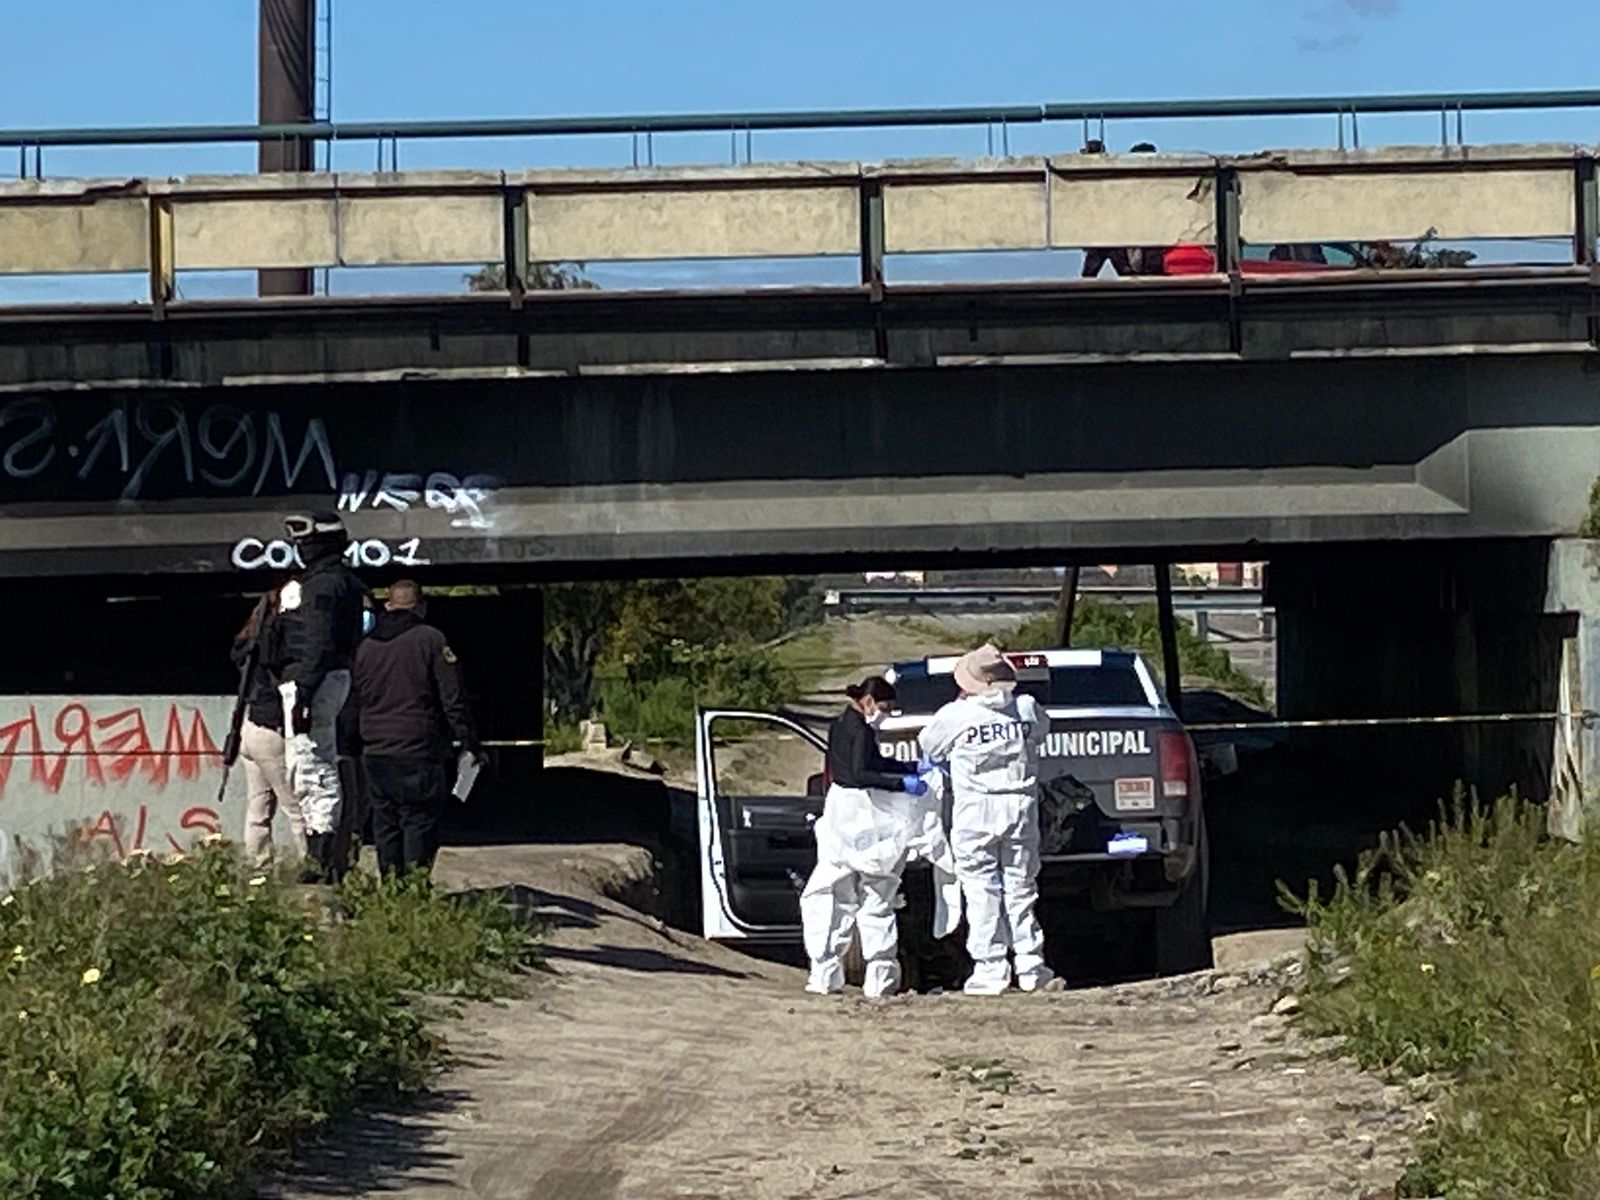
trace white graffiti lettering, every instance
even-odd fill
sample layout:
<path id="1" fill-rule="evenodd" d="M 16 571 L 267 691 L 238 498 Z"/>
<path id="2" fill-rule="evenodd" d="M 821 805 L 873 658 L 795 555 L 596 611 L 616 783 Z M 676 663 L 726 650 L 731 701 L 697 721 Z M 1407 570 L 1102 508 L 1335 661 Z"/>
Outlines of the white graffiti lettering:
<path id="1" fill-rule="evenodd" d="M 368 539 L 352 541 L 344 553 L 345 563 L 352 568 L 370 568 L 379 569 L 390 566 L 416 567 L 429 565 L 430 560 L 423 556 L 421 538 L 411 538 L 393 545 L 381 539 Z M 236 542 L 229 557 L 234 569 L 246 571 L 267 569 L 283 571 L 304 566 L 297 548 L 287 540 L 279 539 L 268 541 L 253 537 L 245 537 Z"/>
<path id="2" fill-rule="evenodd" d="M 156 399 L 118 399 L 87 428 L 69 429 L 52 398 L 26 397 L 0 407 L 0 434 L 11 438 L 0 453 L 0 472 L 14 481 L 68 477 L 81 484 L 106 479 L 119 488 L 119 499 L 140 499 L 158 472 L 191 488 L 198 482 L 221 492 L 252 494 L 337 489 L 338 475 L 328 433 L 321 417 L 310 417 L 292 436 L 277 412 L 252 413 L 228 404 L 211 405 L 192 421 L 189 409 L 177 401 Z"/>
<path id="3" fill-rule="evenodd" d="M 464 479 L 446 472 L 434 472 L 425 477 L 412 473 L 386 473 L 370 470 L 363 473 L 348 473 L 343 476 L 337 507 L 342 511 L 389 509 L 404 513 L 418 505 L 450 515 L 452 528 L 492 531 L 495 523 L 484 511 L 502 481 L 486 475 L 470 475 Z"/>

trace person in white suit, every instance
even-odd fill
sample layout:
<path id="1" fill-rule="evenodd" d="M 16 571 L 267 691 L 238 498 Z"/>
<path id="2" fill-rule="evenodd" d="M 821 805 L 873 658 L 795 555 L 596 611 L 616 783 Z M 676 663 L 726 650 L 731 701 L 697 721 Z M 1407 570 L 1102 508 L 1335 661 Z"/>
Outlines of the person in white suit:
<path id="1" fill-rule="evenodd" d="M 894 688 L 879 676 L 848 687 L 849 707 L 830 725 L 827 760 L 830 783 L 821 817 L 814 824 L 819 860 L 802 893 L 800 905 L 804 940 L 810 963 L 807 990 L 819 994 L 841 993 L 846 982 L 842 958 L 854 933 L 859 934 L 866 969 L 863 990 L 871 998 L 892 995 L 901 983 L 895 905 L 906 860 L 926 834 L 923 798 L 930 794 L 930 782 L 920 777 L 915 766 L 885 757 L 878 745 L 876 731 L 895 700 Z"/>
<path id="2" fill-rule="evenodd" d="M 963 657 L 953 671 L 962 695 L 939 710 L 919 736 L 924 758 L 948 766 L 953 792 L 951 841 L 968 919 L 968 950 L 975 966 L 963 989 L 970 994 L 997 995 L 1009 989 L 1013 975 L 1024 992 L 1062 987 L 1045 961 L 1044 935 L 1035 912 L 1041 861 L 1038 787 L 1040 751 L 1048 733 L 1049 719 L 1033 697 L 1017 693 L 1015 671 L 994 646 L 984 646 Z"/>

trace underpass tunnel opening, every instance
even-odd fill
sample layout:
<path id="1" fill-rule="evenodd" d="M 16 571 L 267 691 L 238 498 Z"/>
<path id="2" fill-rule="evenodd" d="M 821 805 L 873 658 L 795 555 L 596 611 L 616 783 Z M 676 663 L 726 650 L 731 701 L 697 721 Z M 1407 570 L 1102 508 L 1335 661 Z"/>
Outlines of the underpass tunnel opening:
<path id="1" fill-rule="evenodd" d="M 1580 764 L 1585 737 L 1547 714 L 1587 710 L 1577 658 L 1585 641 L 1586 599 L 1551 598 L 1559 564 L 1549 541 L 1335 544 L 1217 549 L 1209 556 L 1264 563 L 1260 577 L 1215 564 L 1209 577 L 1187 560 L 1209 557 L 1191 547 L 1171 551 L 1173 588 L 1181 593 L 1252 592 L 1261 606 L 1246 613 L 1177 606 L 1184 653 L 1204 646 L 1216 656 L 1203 671 L 1184 665 L 1183 712 L 1208 767 L 1202 790 L 1211 851 L 1211 920 L 1219 931 L 1289 922 L 1276 896 L 1279 880 L 1300 894 L 1399 825 L 1425 829 L 1460 783 L 1486 799 L 1511 791 L 1546 803 L 1565 754 Z M 1067 568 L 1037 566 L 1057 554 L 1042 552 L 1031 561 L 980 556 L 886 563 L 771 560 L 758 569 L 803 568 L 805 576 L 739 574 L 741 564 L 705 561 L 674 577 L 658 563 L 628 563 L 591 584 L 555 582 L 551 565 L 494 572 L 433 568 L 420 572 L 435 623 L 460 657 L 482 736 L 501 745 L 471 804 L 450 807 L 446 837 L 454 843 L 628 841 L 650 848 L 661 874 L 649 883 L 656 915 L 697 930 L 694 707 L 705 701 L 806 715 L 816 730 L 843 706 L 842 685 L 899 662 L 1014 639 L 1025 624 L 1052 626 Z M 7 696 L 232 695 L 238 681 L 226 651 L 267 579 L 253 573 L 188 581 L 109 579 L 8 580 L 0 590 L 13 633 L 0 675 Z M 606 762 L 582 755 L 571 699 L 552 722 L 549 715 L 567 681 L 546 674 L 551 629 L 586 605 L 584 588 L 645 597 L 626 619 L 635 623 L 597 657 L 584 710 L 608 726 Z M 1139 553 L 1110 568 L 1079 561 L 1079 617 L 1104 644 L 1137 636 L 1153 605 L 1153 554 Z M 770 791 L 807 792 L 820 772 L 821 754 L 790 736 L 769 764 L 747 757 L 738 765 Z M 851 612 L 841 595 L 897 589 L 917 603 Z M 954 612 L 931 599 L 939 589 L 967 589 L 993 598 Z M 1020 608 L 999 582 L 1029 582 L 1040 595 Z M 1161 676 L 1160 646 L 1141 646 L 1155 676 Z M 363 575 L 381 596 L 394 573 Z M 1552 808 L 1582 806 L 1571 794 L 1554 796 Z M 1394 722 L 1374 727 L 1322 723 L 1369 719 Z M 633 763 L 619 761 L 625 742 L 634 745 Z M 1219 660 L 1237 673 L 1218 683 Z M 612 626 L 585 635 L 610 639 Z"/>
<path id="2" fill-rule="evenodd" d="M 1249 616 L 1257 633 L 1245 637 L 1220 614 L 1183 613 L 1185 646 L 1207 645 L 1260 688 L 1246 693 L 1233 678 L 1222 685 L 1185 661 L 1183 714 L 1209 767 L 1204 793 L 1212 856 L 1212 917 L 1220 930 L 1288 923 L 1277 885 L 1303 896 L 1311 879 L 1328 888 L 1336 866 L 1352 867 L 1383 833 L 1403 826 L 1422 831 L 1460 795 L 1487 801 L 1512 792 L 1537 803 L 1550 803 L 1563 753 L 1572 758 L 1584 704 L 1572 691 L 1583 604 L 1552 596 L 1553 543 L 1536 540 L 1342 544 L 1256 548 L 1253 557 L 1265 559 L 1263 607 Z M 1026 618 L 1048 621 L 1048 607 L 1002 619 L 1002 602 L 960 614 L 942 613 L 944 642 L 935 631 L 940 614 L 932 592 L 951 582 L 994 583 L 990 564 L 971 558 L 971 567 L 937 571 L 908 564 L 854 582 L 924 598 L 897 612 L 861 613 L 857 619 L 908 628 L 923 648 L 903 647 L 896 654 L 950 652 L 996 634 L 1003 645 Z M 887 666 L 893 655 L 881 644 L 863 653 L 857 636 L 859 670 Z M 1106 582 L 1098 567 L 1080 564 L 1084 598 Z M 1151 583 L 1149 561 L 1119 567 L 1123 581 Z M 1158 647 L 1142 646 L 1154 673 L 1161 674 Z M 1220 580 L 1190 580 L 1175 566 L 1174 587 Z M 1554 797 L 1556 808 L 1582 802 L 1570 795 Z M 1062 571 L 1034 575 L 1060 582 Z M 839 697 L 812 696 L 837 706 Z M 1172 558 L 1201 557 L 1190 549 Z"/>
<path id="3" fill-rule="evenodd" d="M 0 586 L 0 600 L 12 629 L 0 678 L 7 694 L 94 695 L 232 695 L 239 678 L 228 653 L 263 590 L 280 580 L 226 577 L 175 584 L 162 580 L 11 580 Z M 475 712 L 485 737 L 535 742 L 541 735 L 542 689 L 542 594 L 533 586 L 460 584 L 437 578 L 425 581 L 430 621 L 445 629 L 461 660 L 472 663 L 471 688 Z M 388 582 L 374 585 L 380 606 Z"/>
<path id="4" fill-rule="evenodd" d="M 1273 888 L 1279 878 L 1300 896 L 1313 878 L 1326 895 L 1336 863 L 1348 867 L 1385 832 L 1404 826 L 1421 833 L 1460 800 L 1489 802 L 1509 793 L 1552 807 L 1552 823 L 1582 797 L 1552 786 L 1563 774 L 1557 759 L 1580 748 L 1583 704 L 1573 685 L 1582 615 L 1553 594 L 1552 542 L 1527 540 L 1496 542 L 1421 542 L 1281 548 L 1272 552 L 1264 597 L 1276 617 L 1277 720 L 1284 726 L 1236 734 L 1238 769 L 1207 788 L 1220 916 L 1248 922 L 1272 920 Z"/>
<path id="5" fill-rule="evenodd" d="M 234 697 L 240 682 L 229 652 L 263 590 L 281 581 L 274 573 L 235 576 L 139 579 L 86 577 L 5 581 L 0 587 L 0 610 L 5 612 L 10 634 L 0 668 L 0 698 L 11 698 L 25 717 L 30 703 L 37 716 L 39 747 L 28 744 L 33 733 L 0 730 L 0 750 L 24 762 L 37 750 L 47 764 L 63 752 L 113 754 L 128 725 L 110 719 L 128 706 L 107 703 L 114 697 Z M 451 837 L 474 839 L 511 836 L 518 828 L 523 799 L 537 792 L 543 747 L 543 595 L 537 587 L 513 582 L 464 583 L 436 574 L 424 579 L 429 621 L 442 629 L 461 664 L 479 734 L 495 745 L 492 767 L 471 805 L 456 805 L 447 813 Z M 219 813 L 223 834 L 241 836 L 243 811 Z M 209 720 L 205 735 L 220 748 L 228 729 Z M 363 574 L 381 604 L 388 579 Z M 91 806 L 66 818 L 95 817 L 101 809 Z M 79 737 L 80 712 L 91 722 Z"/>

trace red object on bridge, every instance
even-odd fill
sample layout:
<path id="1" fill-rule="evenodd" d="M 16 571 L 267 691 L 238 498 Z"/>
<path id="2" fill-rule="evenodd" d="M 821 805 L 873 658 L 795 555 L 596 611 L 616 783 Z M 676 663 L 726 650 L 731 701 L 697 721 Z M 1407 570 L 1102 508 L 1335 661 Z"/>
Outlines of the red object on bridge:
<path id="1" fill-rule="evenodd" d="M 1209 274 L 1215 272 L 1215 256 L 1208 247 L 1197 244 L 1180 244 L 1167 250 L 1164 259 L 1164 270 L 1167 275 L 1188 275 Z"/>
<path id="2" fill-rule="evenodd" d="M 1199 244 L 1179 244 L 1168 249 L 1164 257 L 1164 273 L 1169 276 L 1199 275 L 1216 273 L 1216 257 L 1210 247 Z M 1298 274 L 1314 273 L 1341 269 L 1333 264 L 1302 260 L 1245 258 L 1240 263 L 1240 274 L 1247 276 Z"/>

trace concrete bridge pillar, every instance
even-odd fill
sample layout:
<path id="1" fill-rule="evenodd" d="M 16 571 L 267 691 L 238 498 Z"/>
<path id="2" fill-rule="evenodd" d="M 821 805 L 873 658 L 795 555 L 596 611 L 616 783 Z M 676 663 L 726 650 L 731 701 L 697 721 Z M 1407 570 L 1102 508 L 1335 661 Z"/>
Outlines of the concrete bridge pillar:
<path id="1" fill-rule="evenodd" d="M 1377 727 L 1308 729 L 1294 733 L 1294 746 L 1346 784 L 1354 803 L 1371 804 L 1410 824 L 1425 823 L 1460 784 L 1487 799 L 1513 790 L 1539 801 L 1557 797 L 1552 815 L 1571 809 L 1586 730 L 1573 743 L 1559 728 L 1581 732 L 1579 722 L 1526 717 L 1557 712 L 1565 702 L 1584 709 L 1571 683 L 1590 679 L 1600 701 L 1600 567 L 1586 573 L 1569 563 L 1569 544 L 1530 539 L 1498 542 L 1415 542 L 1296 548 L 1273 556 L 1267 592 L 1279 619 L 1278 690 L 1280 714 L 1289 719 L 1384 718 L 1396 722 Z M 1557 577 L 1567 582 L 1558 596 L 1550 586 Z M 1460 716 L 1484 717 L 1475 723 L 1450 720 Z"/>
<path id="2" fill-rule="evenodd" d="M 1554 734 L 1549 828 L 1552 834 L 1573 840 L 1600 829 L 1600 725 L 1594 714 L 1600 713 L 1600 541 L 1564 538 L 1552 544 L 1549 563 L 1546 606 L 1549 611 L 1566 615 L 1568 621 L 1557 672 L 1557 709 L 1562 715 Z"/>

